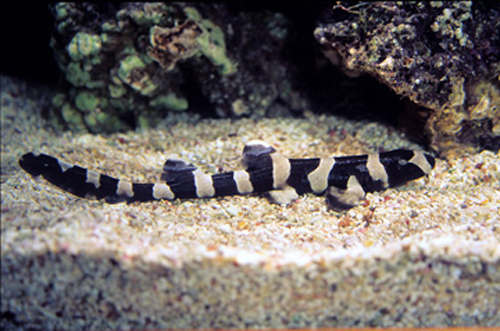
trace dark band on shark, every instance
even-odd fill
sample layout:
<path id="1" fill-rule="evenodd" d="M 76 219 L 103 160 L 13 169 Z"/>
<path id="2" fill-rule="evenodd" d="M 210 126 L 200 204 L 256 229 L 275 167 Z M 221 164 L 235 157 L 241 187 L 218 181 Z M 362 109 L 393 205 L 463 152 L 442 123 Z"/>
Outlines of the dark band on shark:
<path id="1" fill-rule="evenodd" d="M 161 200 L 207 198 L 255 193 L 266 193 L 274 203 L 287 204 L 296 199 L 299 194 L 310 193 L 325 195 L 331 207 L 338 209 L 349 209 L 363 200 L 367 192 L 381 191 L 391 187 L 395 187 L 429 174 L 435 163 L 434 157 L 422 152 L 402 149 L 365 155 L 319 158 L 289 159 L 276 152 L 273 147 L 262 141 L 251 141 L 245 147 L 243 153 L 243 163 L 247 169 L 210 175 L 199 170 L 192 164 L 182 160 L 168 159 L 165 163 L 158 183 L 135 183 L 125 180 L 121 180 L 97 173 L 78 166 L 66 163 L 48 155 L 30 153 L 24 154 L 19 161 L 20 167 L 33 176 L 41 176 L 54 185 L 81 198 L 103 200 L 109 203 Z"/>

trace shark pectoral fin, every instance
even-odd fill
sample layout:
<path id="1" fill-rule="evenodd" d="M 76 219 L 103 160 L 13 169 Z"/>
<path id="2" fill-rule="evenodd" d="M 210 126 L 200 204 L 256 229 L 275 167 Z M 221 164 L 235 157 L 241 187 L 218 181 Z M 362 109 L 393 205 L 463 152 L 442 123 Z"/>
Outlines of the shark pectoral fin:
<path id="1" fill-rule="evenodd" d="M 348 180 L 346 189 L 340 189 L 334 186 L 330 186 L 327 191 L 326 196 L 329 206 L 334 209 L 346 210 L 351 208 L 357 205 L 364 199 L 366 194 L 362 187 L 355 176 L 350 176 Z"/>
<path id="2" fill-rule="evenodd" d="M 265 142 L 260 140 L 252 140 L 245 145 L 243 152 L 243 156 L 242 163 L 248 170 L 262 167 L 268 165 L 269 155 L 277 151 L 272 147 L 272 146 Z"/>
<path id="3" fill-rule="evenodd" d="M 193 172 L 198 168 L 192 164 L 184 160 L 169 158 L 165 163 L 163 167 L 161 175 L 160 180 L 164 182 L 170 181 L 175 178 L 179 175 L 188 172 Z"/>
<path id="4" fill-rule="evenodd" d="M 290 186 L 286 186 L 285 188 L 276 190 L 272 190 L 267 192 L 268 199 L 273 203 L 281 205 L 286 205 L 297 199 L 299 196 L 295 189 L 294 188 Z"/>

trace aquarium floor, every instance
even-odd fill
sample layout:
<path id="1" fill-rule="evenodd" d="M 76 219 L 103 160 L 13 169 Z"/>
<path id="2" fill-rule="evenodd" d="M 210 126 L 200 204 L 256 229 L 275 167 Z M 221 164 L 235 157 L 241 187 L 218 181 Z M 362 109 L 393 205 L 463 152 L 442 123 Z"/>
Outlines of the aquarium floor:
<path id="1" fill-rule="evenodd" d="M 41 99 L 48 94 L 43 89 L 2 76 L 1 266 L 2 323 L 6 329 L 26 328 L 61 329 L 130 329 L 246 327 L 423 326 L 472 325 L 500 325 L 500 154 L 488 151 L 451 160 L 438 160 L 431 175 L 396 189 L 368 195 L 365 203 L 347 212 L 339 213 L 328 209 L 323 197 L 304 195 L 289 206 L 277 206 L 258 196 L 240 196 L 201 200 L 169 201 L 112 205 L 76 198 L 22 171 L 16 162 L 22 154 L 32 150 L 46 153 L 109 175 L 139 181 L 156 181 L 166 157 L 172 155 L 188 160 L 209 173 L 238 169 L 243 144 L 252 139 L 264 139 L 288 157 L 312 157 L 355 154 L 400 147 L 418 148 L 392 129 L 379 124 L 352 122 L 337 117 L 308 114 L 302 119 L 190 120 L 186 113 L 173 114 L 155 129 L 108 135 L 53 133 L 40 118 Z"/>

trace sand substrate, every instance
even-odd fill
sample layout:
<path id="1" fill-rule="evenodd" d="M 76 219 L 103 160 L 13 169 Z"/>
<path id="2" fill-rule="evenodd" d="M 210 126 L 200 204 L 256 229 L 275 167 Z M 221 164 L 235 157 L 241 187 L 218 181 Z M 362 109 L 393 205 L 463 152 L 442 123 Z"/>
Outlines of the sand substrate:
<path id="1" fill-rule="evenodd" d="M 317 157 L 358 154 L 401 147 L 420 149 L 393 129 L 376 123 L 347 121 L 338 117 L 308 114 L 302 119 L 287 118 L 254 120 L 200 120 L 184 113 L 174 113 L 155 129 L 108 135 L 62 133 L 49 130 L 39 116 L 49 92 L 2 76 L 2 138 L 1 309 L 3 327 L 7 330 L 24 329 L 136 329 L 238 327 L 291 327 L 500 325 L 500 153 L 487 151 L 450 160 L 438 160 L 430 176 L 384 192 L 369 194 L 362 205 L 342 213 L 328 209 L 323 197 L 307 194 L 287 206 L 273 205 L 264 197 L 254 195 L 195 200 L 167 201 L 113 205 L 76 198 L 22 171 L 16 160 L 27 151 L 43 152 L 102 173 L 139 182 L 156 181 L 167 156 L 173 155 L 191 162 L 209 173 L 240 169 L 240 155 L 245 143 L 253 139 L 264 139 L 288 157 Z"/>

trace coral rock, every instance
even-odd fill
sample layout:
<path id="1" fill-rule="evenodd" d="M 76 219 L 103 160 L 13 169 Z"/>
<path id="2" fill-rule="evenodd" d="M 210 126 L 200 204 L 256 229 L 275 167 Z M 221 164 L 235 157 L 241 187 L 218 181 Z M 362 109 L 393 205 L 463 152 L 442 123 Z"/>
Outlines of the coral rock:
<path id="1" fill-rule="evenodd" d="M 498 97 L 500 66 L 500 12 L 485 2 L 437 2 L 384 2 L 360 3 L 356 5 L 339 3 L 324 13 L 324 17 L 315 30 L 314 35 L 321 45 L 327 57 L 351 76 L 366 73 L 375 77 L 399 95 L 406 97 L 417 106 L 412 108 L 415 112 L 427 115 L 422 130 L 428 135 L 432 147 L 446 156 L 480 148 L 498 149 L 500 145 L 499 125 L 500 119 L 500 101 Z"/>
<path id="2" fill-rule="evenodd" d="M 279 112 L 284 108 L 297 112 L 305 109 L 309 105 L 294 87 L 292 63 L 282 54 L 287 34 L 287 19 L 281 14 L 270 11 L 254 11 L 238 4 L 192 3 L 58 3 L 51 6 L 56 25 L 50 42 L 57 62 L 67 82 L 53 102 L 54 119 L 61 119 L 67 129 L 97 132 L 109 132 L 156 124 L 171 111 L 191 111 L 211 116 L 230 117 L 248 116 L 257 117 Z"/>

